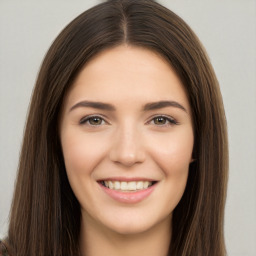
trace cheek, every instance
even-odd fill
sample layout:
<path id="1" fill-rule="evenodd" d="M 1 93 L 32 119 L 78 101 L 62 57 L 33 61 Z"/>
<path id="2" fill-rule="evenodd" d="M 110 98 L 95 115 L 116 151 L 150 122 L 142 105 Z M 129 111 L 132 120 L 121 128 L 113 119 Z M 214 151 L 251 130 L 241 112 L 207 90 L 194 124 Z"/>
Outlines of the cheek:
<path id="1" fill-rule="evenodd" d="M 93 140 L 93 136 L 85 136 L 81 133 L 77 132 L 67 133 L 63 134 L 62 145 L 63 152 L 66 169 L 68 174 L 81 174 L 79 175 L 90 174 L 94 168 L 104 155 L 104 148 L 102 144 L 98 145 L 100 140 L 94 139 Z"/>
<path id="2" fill-rule="evenodd" d="M 159 145 L 155 148 L 151 147 L 151 155 L 157 163 L 160 166 L 166 177 L 171 176 L 178 176 L 183 174 L 183 173 L 188 171 L 189 165 L 192 159 L 192 154 L 194 141 L 193 132 L 191 129 L 188 129 L 183 131 L 171 134 L 160 140 L 159 139 L 157 144 L 153 141 L 152 145 Z M 158 143 L 161 141 L 161 144 Z"/>
<path id="3" fill-rule="evenodd" d="M 89 136 L 85 136 L 85 134 L 76 130 L 67 130 L 61 134 L 61 141 L 66 171 L 70 185 L 74 193 L 81 205 L 85 208 L 90 208 L 90 204 L 88 207 L 88 202 L 95 202 L 95 198 L 93 198 L 93 194 L 91 193 L 95 188 L 95 183 L 93 178 L 93 172 L 101 160 L 104 156 L 104 148 L 101 141 L 101 148 L 100 145 L 100 141 L 93 137 L 93 135 Z"/>
<path id="4" fill-rule="evenodd" d="M 159 145 L 159 143 L 157 149 L 151 150 L 151 155 L 155 162 L 159 166 L 164 177 L 163 183 L 164 193 L 166 195 L 165 199 L 168 202 L 161 202 L 164 208 L 167 206 L 166 212 L 172 212 L 179 202 L 183 195 L 186 185 L 188 176 L 189 168 L 190 163 L 192 158 L 193 145 L 194 141 L 193 136 L 193 132 L 189 130 L 189 132 L 184 133 L 175 133 L 175 137 L 171 135 L 162 140 L 164 142 Z"/>

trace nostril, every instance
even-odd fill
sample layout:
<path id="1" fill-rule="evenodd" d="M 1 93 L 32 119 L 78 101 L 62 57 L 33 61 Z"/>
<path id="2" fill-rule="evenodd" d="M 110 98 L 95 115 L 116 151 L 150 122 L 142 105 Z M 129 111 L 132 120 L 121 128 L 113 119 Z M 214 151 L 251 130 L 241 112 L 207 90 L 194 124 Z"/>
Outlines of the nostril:
<path id="1" fill-rule="evenodd" d="M 120 164 L 124 166 L 129 167 L 133 166 L 134 164 L 141 163 L 144 161 L 144 154 L 141 152 L 137 152 L 131 153 L 120 150 L 118 150 L 114 152 L 111 152 L 110 157 L 111 161 L 115 162 L 116 163 Z"/>
<path id="2" fill-rule="evenodd" d="M 127 127 L 127 129 L 126 129 L 119 134 L 117 131 L 116 137 L 112 144 L 111 143 L 111 148 L 109 152 L 109 156 L 111 160 L 113 162 L 121 164 L 125 166 L 130 167 L 135 164 L 140 162 L 144 162 L 145 156 L 144 148 L 140 140 L 136 138 L 138 136 L 134 134 L 130 131 L 134 129 L 132 128 L 131 127 L 129 131 Z"/>

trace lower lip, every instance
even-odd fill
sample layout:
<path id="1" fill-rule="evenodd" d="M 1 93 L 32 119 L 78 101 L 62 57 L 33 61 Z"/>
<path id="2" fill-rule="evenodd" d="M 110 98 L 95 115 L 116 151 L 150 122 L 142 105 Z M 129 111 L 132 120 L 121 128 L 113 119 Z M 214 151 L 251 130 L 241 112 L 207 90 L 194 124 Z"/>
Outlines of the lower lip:
<path id="1" fill-rule="evenodd" d="M 154 189 L 156 184 L 155 184 L 151 186 L 146 189 L 138 190 L 140 191 L 130 192 L 123 192 L 119 190 L 116 190 L 110 189 L 104 186 L 100 183 L 99 184 L 105 193 L 115 200 L 122 203 L 130 203 L 132 204 L 140 202 L 148 197 L 152 193 Z"/>

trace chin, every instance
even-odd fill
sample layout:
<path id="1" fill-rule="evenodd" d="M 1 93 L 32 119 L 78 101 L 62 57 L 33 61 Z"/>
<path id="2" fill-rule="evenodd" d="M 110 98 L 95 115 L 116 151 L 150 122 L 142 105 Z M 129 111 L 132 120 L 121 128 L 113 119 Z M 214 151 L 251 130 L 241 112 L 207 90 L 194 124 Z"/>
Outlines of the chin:
<path id="1" fill-rule="evenodd" d="M 110 230 L 115 233 L 121 235 L 137 235 L 150 232 L 153 232 L 161 226 L 163 225 L 167 225 L 171 228 L 171 219 L 172 215 L 170 214 L 166 216 L 162 216 L 162 218 L 156 218 L 156 216 L 149 216 L 145 217 L 145 212 L 142 217 L 142 215 L 138 216 L 135 215 L 131 216 L 124 216 L 117 218 L 113 217 L 107 221 L 107 220 L 102 223 L 108 230 Z"/>
<path id="2" fill-rule="evenodd" d="M 120 235 L 134 235 L 143 233 L 151 229 L 151 225 L 143 225 L 136 223 L 123 223 L 125 224 L 118 223 L 118 225 L 112 227 L 111 230 Z"/>

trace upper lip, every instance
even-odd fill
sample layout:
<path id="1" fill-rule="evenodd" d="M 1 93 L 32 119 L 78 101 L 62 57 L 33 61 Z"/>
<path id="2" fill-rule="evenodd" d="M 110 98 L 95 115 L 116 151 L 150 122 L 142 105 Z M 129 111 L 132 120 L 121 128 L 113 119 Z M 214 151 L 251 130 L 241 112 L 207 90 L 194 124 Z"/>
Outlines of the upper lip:
<path id="1" fill-rule="evenodd" d="M 127 182 L 136 181 L 149 181 L 154 182 L 152 181 L 156 181 L 158 180 L 149 178 L 141 177 L 109 177 L 107 178 L 103 178 L 98 180 L 98 182 L 103 181 L 123 181 Z"/>

